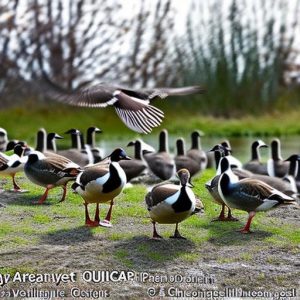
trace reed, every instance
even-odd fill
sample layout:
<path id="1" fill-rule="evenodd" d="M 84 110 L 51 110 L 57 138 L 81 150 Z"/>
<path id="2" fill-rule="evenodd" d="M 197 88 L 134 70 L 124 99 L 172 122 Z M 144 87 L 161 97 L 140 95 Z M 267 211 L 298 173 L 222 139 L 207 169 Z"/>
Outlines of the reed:
<path id="1" fill-rule="evenodd" d="M 294 50 L 295 40 L 295 34 L 299 24 L 295 13 L 299 10 L 300 1 L 291 2 L 286 0 L 268 1 L 218 1 L 213 0 L 204 2 L 193 1 L 186 24 L 186 34 L 176 41 L 176 50 L 179 63 L 175 64 L 179 70 L 175 73 L 180 74 L 175 80 L 179 84 L 196 83 L 200 82 L 206 85 L 208 92 L 203 101 L 196 101 L 200 111 L 219 116 L 236 116 L 247 113 L 255 114 L 272 110 L 284 106 L 295 105 L 295 88 L 286 86 L 287 67 L 289 63 L 294 61 L 296 55 Z"/>

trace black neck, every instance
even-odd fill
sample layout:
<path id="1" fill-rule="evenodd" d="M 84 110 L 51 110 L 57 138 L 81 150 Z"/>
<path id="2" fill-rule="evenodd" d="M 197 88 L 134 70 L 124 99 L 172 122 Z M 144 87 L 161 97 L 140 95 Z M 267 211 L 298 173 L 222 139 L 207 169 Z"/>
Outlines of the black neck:
<path id="1" fill-rule="evenodd" d="M 293 159 L 289 161 L 291 162 L 290 163 L 288 171 L 288 175 L 295 176 L 296 176 L 296 174 L 298 167 L 298 161 L 297 159 Z"/>
<path id="2" fill-rule="evenodd" d="M 272 155 L 273 160 L 281 160 L 280 146 L 279 142 L 272 141 L 274 142 L 271 143 L 271 147 Z"/>
<path id="3" fill-rule="evenodd" d="M 168 140 L 167 133 L 166 131 L 162 131 L 159 136 L 159 148 L 158 152 L 168 152 L 168 143 L 167 138 Z"/>
<path id="4" fill-rule="evenodd" d="M 85 149 L 84 138 L 83 134 L 81 132 L 79 136 L 80 140 L 80 147 L 81 149 Z"/>
<path id="5" fill-rule="evenodd" d="M 176 142 L 177 152 L 178 157 L 180 155 L 185 155 L 184 142 L 182 139 L 178 139 Z"/>
<path id="6" fill-rule="evenodd" d="M 142 159 L 142 152 L 141 145 L 140 141 L 136 141 L 135 144 L 135 156 L 134 154 L 135 159 L 140 159 L 138 160 Z"/>
<path id="7" fill-rule="evenodd" d="M 258 144 L 259 143 L 255 142 L 252 144 L 251 151 L 251 159 L 254 160 L 260 160 L 259 149 Z"/>
<path id="8" fill-rule="evenodd" d="M 297 161 L 297 172 L 295 176 L 296 181 L 300 181 L 300 168 L 299 161 Z"/>
<path id="9" fill-rule="evenodd" d="M 42 152 L 44 152 L 46 149 L 46 136 L 44 132 L 42 131 L 38 131 L 37 135 L 37 139 L 36 150 Z"/>
<path id="10" fill-rule="evenodd" d="M 182 212 L 187 211 L 191 209 L 192 203 L 188 195 L 186 190 L 186 186 L 182 186 L 180 190 L 180 193 L 178 199 L 172 206 L 175 212 Z"/>
<path id="11" fill-rule="evenodd" d="M 116 189 L 120 186 L 121 182 L 121 180 L 119 176 L 118 172 L 114 165 L 112 163 L 109 165 L 109 169 L 110 175 L 108 179 L 104 185 L 103 186 L 102 192 L 107 193 L 108 193 Z"/>
<path id="12" fill-rule="evenodd" d="M 93 128 L 88 128 L 87 131 L 87 144 L 91 146 L 93 149 L 95 146 L 95 132 Z"/>
<path id="13" fill-rule="evenodd" d="M 200 145 L 200 137 L 198 133 L 193 132 L 192 135 L 192 144 L 191 149 L 194 149 L 199 150 L 201 146 Z"/>
<path id="14" fill-rule="evenodd" d="M 50 150 L 56 152 L 57 150 L 56 144 L 55 137 L 48 136 L 47 139 L 47 150 Z"/>
<path id="15" fill-rule="evenodd" d="M 83 146 L 82 148 L 82 141 L 81 141 L 83 138 L 81 134 L 80 136 L 77 134 L 71 134 L 71 148 L 80 150 L 84 148 Z"/>
<path id="16" fill-rule="evenodd" d="M 229 193 L 229 189 L 230 179 L 228 174 L 224 173 L 220 176 L 222 176 L 219 182 L 219 184 L 221 188 L 223 195 L 227 195 Z"/>
<path id="17" fill-rule="evenodd" d="M 218 169 L 219 164 L 222 157 L 221 152 L 219 150 L 215 150 L 214 152 L 215 162 L 216 169 Z"/>

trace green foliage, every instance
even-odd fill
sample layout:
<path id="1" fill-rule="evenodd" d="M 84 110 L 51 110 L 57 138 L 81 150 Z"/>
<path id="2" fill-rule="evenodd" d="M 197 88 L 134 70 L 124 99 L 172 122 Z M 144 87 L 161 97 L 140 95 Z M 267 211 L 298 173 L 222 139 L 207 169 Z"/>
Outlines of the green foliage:
<path id="1" fill-rule="evenodd" d="M 198 96 L 194 98 L 200 111 L 213 115 L 231 117 L 248 114 L 259 114 L 272 111 L 279 106 L 287 107 L 296 105 L 299 94 L 299 88 L 291 86 L 287 88 L 285 83 L 288 63 L 293 64 L 297 53 L 293 48 L 298 22 L 297 14 L 292 14 L 299 6 L 300 2 L 292 3 L 285 0 L 254 2 L 229 1 L 223 2 L 213 0 L 204 2 L 194 0 L 186 26 L 186 34 L 177 40 L 177 52 L 180 59 L 173 63 L 178 66 L 178 81 L 185 85 L 192 82 L 205 84 L 208 91 L 205 96 Z M 195 109 L 195 105 L 187 103 L 187 105 Z"/>

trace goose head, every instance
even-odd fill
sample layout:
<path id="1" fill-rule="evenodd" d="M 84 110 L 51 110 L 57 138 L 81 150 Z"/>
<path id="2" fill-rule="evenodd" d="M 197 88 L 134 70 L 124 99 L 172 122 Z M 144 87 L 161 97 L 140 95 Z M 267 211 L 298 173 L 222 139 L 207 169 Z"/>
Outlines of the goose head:
<path id="1" fill-rule="evenodd" d="M 131 160 L 131 159 L 122 148 L 116 148 L 109 156 L 112 162 L 117 162 L 121 160 Z"/>
<path id="2" fill-rule="evenodd" d="M 182 186 L 186 186 L 193 187 L 193 186 L 190 182 L 190 173 L 187 169 L 183 168 L 185 169 L 180 169 L 177 173 L 177 175 L 179 179 Z"/>

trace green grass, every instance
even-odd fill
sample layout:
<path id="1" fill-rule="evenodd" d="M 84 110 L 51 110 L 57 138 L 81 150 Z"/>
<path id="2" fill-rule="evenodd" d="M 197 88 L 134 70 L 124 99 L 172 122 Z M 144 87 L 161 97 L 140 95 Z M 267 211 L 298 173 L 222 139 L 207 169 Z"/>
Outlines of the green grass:
<path id="1" fill-rule="evenodd" d="M 131 139 L 138 137 L 139 135 L 129 130 L 121 121 L 117 116 L 113 108 L 99 109 L 78 108 L 70 106 L 59 105 L 37 106 L 30 103 L 24 106 L 12 108 L 0 111 L 1 126 L 7 129 L 10 139 L 17 139 L 26 140 L 30 145 L 35 145 L 36 131 L 41 127 L 45 127 L 48 132 L 56 132 L 63 135 L 63 132 L 71 128 L 77 128 L 85 132 L 86 128 L 92 125 L 98 126 L 104 131 L 99 137 L 100 140 L 106 140 L 113 136 L 116 139 L 122 139 L 126 138 Z M 175 105 L 171 107 L 167 103 L 161 102 L 157 102 L 157 106 L 162 108 L 165 112 L 165 118 L 161 127 L 152 130 L 155 137 L 162 128 L 167 128 L 171 134 L 178 134 L 182 135 L 195 129 L 201 129 L 208 136 L 220 136 L 224 137 L 247 136 L 269 136 L 292 135 L 300 134 L 300 124 L 298 121 L 300 117 L 300 110 L 286 111 L 274 111 L 273 113 L 259 116 L 246 116 L 239 118 L 216 118 L 206 115 L 201 114 L 201 111 L 196 108 L 192 110 L 185 110 L 180 106 Z M 59 140 L 59 145 L 67 147 L 70 143 L 69 139 Z M 178 117 L 178 111 L 180 111 L 180 117 Z"/>
<path id="2" fill-rule="evenodd" d="M 44 189 L 35 186 L 25 179 L 20 177 L 22 188 L 29 189 L 29 193 L 20 194 L 8 203 L 5 209 L 1 210 L 0 243 L 0 251 L 4 252 L 10 249 L 21 249 L 43 243 L 70 243 L 92 239 L 99 238 L 115 243 L 120 246 L 110 251 L 112 255 L 122 264 L 127 267 L 141 268 L 146 266 L 135 264 L 135 257 L 140 257 L 141 261 L 157 264 L 163 263 L 172 259 L 178 259 L 188 262 L 196 261 L 202 254 L 198 252 L 206 245 L 213 245 L 224 249 L 229 246 L 238 247 L 242 245 L 252 245 L 253 240 L 259 244 L 258 249 L 263 249 L 271 244 L 277 247 L 294 251 L 299 244 L 300 231 L 297 227 L 286 224 L 276 225 L 276 218 L 268 216 L 264 213 L 260 213 L 254 218 L 252 230 L 256 233 L 248 235 L 242 235 L 235 231 L 243 226 L 247 218 L 247 213 L 234 210 L 234 215 L 240 218 L 240 222 L 210 222 L 213 218 L 217 217 L 220 211 L 220 207 L 212 201 L 210 196 L 205 188 L 204 183 L 214 176 L 214 170 L 208 169 L 200 176 L 196 177 L 193 182 L 195 186 L 194 191 L 197 197 L 201 199 L 205 208 L 205 213 L 192 216 L 180 224 L 179 229 L 182 235 L 186 237 L 187 243 L 167 238 L 174 233 L 175 225 L 158 224 L 157 228 L 160 234 L 167 239 L 155 242 L 149 239 L 153 230 L 144 202 L 144 197 L 147 191 L 145 186 L 137 185 L 127 189 L 117 198 L 113 211 L 113 223 L 117 225 L 112 229 L 96 228 L 90 229 L 84 227 L 84 208 L 80 196 L 68 191 L 66 202 L 58 203 L 62 190 L 57 188 L 50 191 L 48 199 L 43 206 L 35 204 Z M 224 257 L 217 260 L 221 263 L 236 261 L 251 261 L 253 257 L 251 253 L 245 252 L 233 258 Z M 132 224 L 132 231 L 126 231 L 126 227 L 118 231 L 117 226 L 121 221 L 125 224 Z M 104 204 L 100 206 L 100 214 L 103 219 L 109 206 Z M 94 205 L 90 205 L 90 216 L 94 215 Z M 10 181 L 5 183 L 5 188 L 10 187 Z"/>

